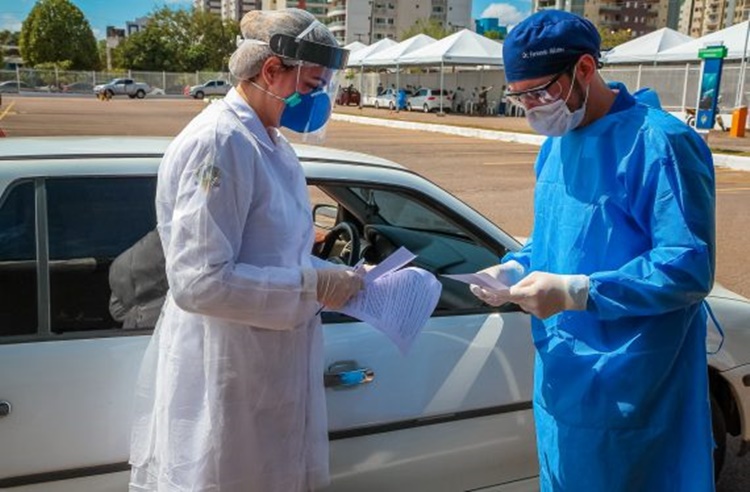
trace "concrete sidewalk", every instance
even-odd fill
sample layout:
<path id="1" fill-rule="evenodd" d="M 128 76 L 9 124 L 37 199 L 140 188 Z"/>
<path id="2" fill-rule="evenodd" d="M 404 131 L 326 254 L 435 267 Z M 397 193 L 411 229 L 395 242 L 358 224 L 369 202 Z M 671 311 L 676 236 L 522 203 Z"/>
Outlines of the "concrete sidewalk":
<path id="1" fill-rule="evenodd" d="M 334 119 L 357 123 L 445 133 L 477 138 L 492 139 L 535 145 L 539 145 L 544 138 L 535 134 L 524 117 L 472 116 L 448 113 L 444 114 L 402 111 L 392 112 L 386 109 L 377 109 L 369 107 L 359 108 L 355 106 L 336 106 L 334 110 Z M 750 133 L 741 138 L 731 137 L 728 132 L 713 130 L 708 134 L 708 143 L 714 155 L 715 165 L 750 172 Z"/>

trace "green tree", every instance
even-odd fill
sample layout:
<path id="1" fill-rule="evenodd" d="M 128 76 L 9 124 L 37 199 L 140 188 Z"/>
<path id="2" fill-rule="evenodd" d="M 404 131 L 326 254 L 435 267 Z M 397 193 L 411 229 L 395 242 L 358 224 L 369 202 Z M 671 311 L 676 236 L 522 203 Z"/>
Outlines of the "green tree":
<path id="1" fill-rule="evenodd" d="M 616 46 L 633 39 L 631 29 L 611 30 L 601 27 L 598 28 L 601 39 L 601 51 L 605 51 L 613 48 Z"/>
<path id="2" fill-rule="evenodd" d="M 401 33 L 400 41 L 402 41 L 421 33 L 432 37 L 436 39 L 441 39 L 453 33 L 436 20 L 431 18 L 420 18 L 410 27 Z"/>
<path id="3" fill-rule="evenodd" d="M 228 60 L 235 48 L 235 38 L 239 31 L 239 23 L 232 21 L 222 21 L 218 16 L 198 10 L 174 10 L 164 7 L 153 11 L 144 29 L 126 38 L 115 51 L 113 64 L 122 68 L 141 70 L 180 72 L 206 70 L 221 70 L 226 67 Z"/>
<path id="4" fill-rule="evenodd" d="M 72 69 L 81 70 L 99 69 L 99 62 L 95 37 L 88 22 L 82 12 L 68 0 L 39 0 L 32 9 L 22 25 L 19 42 L 21 54 L 26 64 L 32 66 L 42 63 L 55 63 L 70 61 Z"/>

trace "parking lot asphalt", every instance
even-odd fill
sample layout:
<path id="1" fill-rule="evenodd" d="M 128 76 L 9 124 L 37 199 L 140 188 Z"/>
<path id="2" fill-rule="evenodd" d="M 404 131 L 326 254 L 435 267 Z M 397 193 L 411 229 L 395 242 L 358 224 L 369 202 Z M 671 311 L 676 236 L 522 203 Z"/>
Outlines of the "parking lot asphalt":
<path id="1" fill-rule="evenodd" d="M 534 176 L 532 167 L 538 148 L 534 146 L 415 131 L 333 121 L 329 126 L 325 146 L 367 153 L 393 160 L 427 177 L 465 201 L 513 235 L 527 237 L 532 226 Z M 174 136 L 205 107 L 205 103 L 187 99 L 147 99 L 142 100 L 116 99 L 104 103 L 93 98 L 12 97 L 6 94 L 0 107 L 0 129 L 9 136 L 118 135 Z M 717 280 L 732 290 L 750 298 L 750 264 L 747 260 L 750 228 L 750 173 L 717 168 Z M 523 132 L 531 132 L 523 118 L 484 117 L 396 112 L 366 108 L 362 110 L 352 107 L 336 109 L 343 113 Z M 745 492 L 750 490 L 750 455 L 740 458 L 733 456 L 739 449 L 738 439 L 730 439 L 728 461 L 716 492 Z M 731 137 L 713 132 L 708 136 L 711 147 L 726 148 L 729 144 L 739 152 L 750 152 L 750 137 L 725 141 Z"/>

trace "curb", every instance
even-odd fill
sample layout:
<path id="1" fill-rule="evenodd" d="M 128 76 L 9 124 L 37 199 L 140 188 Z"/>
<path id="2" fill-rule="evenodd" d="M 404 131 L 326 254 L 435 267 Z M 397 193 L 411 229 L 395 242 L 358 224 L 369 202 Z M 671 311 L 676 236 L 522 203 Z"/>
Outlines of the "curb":
<path id="1" fill-rule="evenodd" d="M 529 134 L 446 125 L 414 122 L 413 121 L 393 120 L 334 113 L 330 116 L 333 120 L 366 125 L 379 126 L 402 129 L 423 131 L 483 139 L 540 146 L 547 137 Z M 713 153 L 715 167 L 728 168 L 733 170 L 750 172 L 750 157 L 743 157 L 717 153 Z"/>

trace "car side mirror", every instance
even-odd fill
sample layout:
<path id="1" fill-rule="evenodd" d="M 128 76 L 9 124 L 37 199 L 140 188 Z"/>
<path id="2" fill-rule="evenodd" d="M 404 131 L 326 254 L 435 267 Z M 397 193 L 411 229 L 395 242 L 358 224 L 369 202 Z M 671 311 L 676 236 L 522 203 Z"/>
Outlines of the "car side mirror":
<path id="1" fill-rule="evenodd" d="M 338 207 L 328 204 L 317 204 L 313 206 L 312 214 L 314 226 L 326 230 L 331 230 L 336 224 L 336 219 L 338 215 Z"/>

